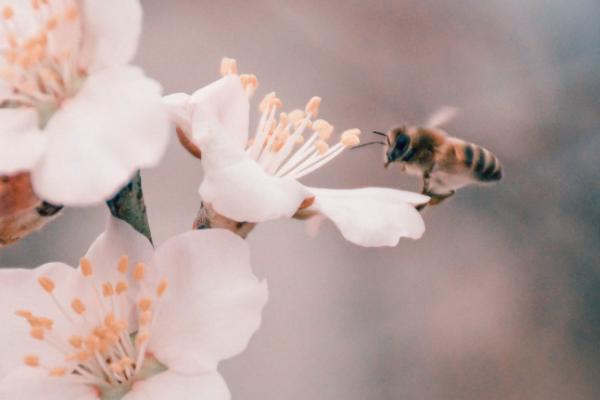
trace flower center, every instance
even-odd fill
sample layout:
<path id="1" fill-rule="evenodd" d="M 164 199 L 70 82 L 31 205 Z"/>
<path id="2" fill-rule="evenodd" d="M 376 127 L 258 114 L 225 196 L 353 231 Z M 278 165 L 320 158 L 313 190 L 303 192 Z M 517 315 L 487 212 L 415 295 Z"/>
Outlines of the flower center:
<path id="1" fill-rule="evenodd" d="M 278 119 L 276 115 L 277 110 L 283 106 L 281 101 L 273 92 L 266 95 L 260 104 L 259 110 L 262 114 L 254 138 L 250 140 L 247 150 L 248 154 L 270 174 L 279 177 L 289 177 L 293 179 L 298 179 L 311 173 L 328 163 L 343 152 L 346 148 L 355 146 L 360 143 L 360 130 L 356 129 L 347 130 L 340 135 L 339 142 L 332 146 L 327 143 L 332 136 L 335 128 L 323 119 L 312 120 L 318 116 L 321 101 L 321 97 L 314 97 L 309 100 L 304 110 L 294 110 L 289 113 L 280 113 Z M 240 79 L 247 95 L 251 97 L 258 85 L 258 81 L 254 75 L 240 75 Z M 221 75 L 237 75 L 237 65 L 234 59 L 224 58 L 221 65 Z"/>
<path id="2" fill-rule="evenodd" d="M 53 320 L 43 316 L 38 316 L 27 310 L 18 310 L 16 315 L 25 319 L 30 327 L 30 336 L 52 347 L 64 356 L 64 364 L 50 365 L 33 353 L 24 357 L 25 366 L 45 369 L 49 376 L 79 381 L 95 388 L 102 399 L 118 399 L 128 392 L 134 382 L 164 371 L 166 367 L 146 351 L 160 302 L 168 287 L 168 281 L 163 279 L 152 289 L 145 284 L 145 264 L 137 263 L 128 275 L 129 261 L 127 256 L 122 256 L 118 264 L 119 280 L 115 282 L 105 282 L 98 288 L 92 283 L 93 269 L 89 260 L 81 258 L 80 269 L 87 285 L 82 293 L 87 294 L 88 304 L 80 297 L 73 298 L 67 307 L 55 294 L 57 284 L 51 279 L 44 276 L 37 279 L 40 286 L 49 296 L 64 317 L 67 328 L 59 332 Z M 146 297 L 140 297 L 133 307 L 130 290 L 130 284 L 139 286 L 141 293 L 153 293 Z M 136 317 L 137 329 L 129 329 L 131 315 Z M 132 307 L 136 313 L 128 312 Z"/>
<path id="3" fill-rule="evenodd" d="M 59 105 L 61 101 L 72 96 L 78 90 L 86 73 L 77 64 L 81 34 L 81 27 L 79 7 L 76 0 L 31 0 L 29 5 L 17 10 L 10 6 L 5 6 L 1 12 L 2 28 L 0 32 L 0 47 L 3 59 L 0 77 L 6 93 L 0 100 L 3 106 L 28 106 L 44 109 L 45 112 Z"/>

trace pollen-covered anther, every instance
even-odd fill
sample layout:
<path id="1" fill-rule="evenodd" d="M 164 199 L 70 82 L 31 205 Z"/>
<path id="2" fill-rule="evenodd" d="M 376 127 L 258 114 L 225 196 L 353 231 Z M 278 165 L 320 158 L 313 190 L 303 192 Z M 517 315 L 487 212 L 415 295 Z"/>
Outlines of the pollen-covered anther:
<path id="1" fill-rule="evenodd" d="M 360 141 L 359 136 L 361 132 L 360 130 L 355 128 L 356 129 L 350 129 L 342 133 L 341 138 L 341 143 L 345 145 L 346 146 L 354 146 L 360 143 Z"/>
<path id="2" fill-rule="evenodd" d="M 133 277 L 136 281 L 140 281 L 144 278 L 145 274 L 145 264 L 140 262 L 135 265 L 133 272 Z"/>
<path id="3" fill-rule="evenodd" d="M 102 284 L 102 288 L 103 296 L 106 298 L 113 296 L 115 292 L 114 293 L 114 288 L 112 284 L 110 282 L 106 282 Z"/>
<path id="4" fill-rule="evenodd" d="M 65 14 L 66 19 L 69 21 L 74 21 L 78 18 L 79 14 L 78 9 L 76 6 L 73 6 L 68 8 Z"/>
<path id="5" fill-rule="evenodd" d="M 313 96 L 308 102 L 305 108 L 305 111 L 311 115 L 311 117 L 316 118 L 314 117 L 318 116 L 320 106 L 322 99 L 317 96 Z"/>
<path id="6" fill-rule="evenodd" d="M 70 345 L 76 349 L 80 349 L 82 347 L 84 339 L 83 338 L 83 337 L 77 335 L 73 335 L 68 340 Z"/>
<path id="7" fill-rule="evenodd" d="M 45 333 L 43 328 L 41 327 L 33 327 L 30 331 L 30 336 L 35 339 L 38 340 L 44 340 L 45 336 Z"/>
<path id="8" fill-rule="evenodd" d="M 298 121 L 302 121 L 306 115 L 305 111 L 299 109 L 295 109 L 289 113 L 289 120 L 295 125 Z"/>
<path id="9" fill-rule="evenodd" d="M 149 311 L 152 306 L 152 300 L 148 298 L 143 298 L 138 302 L 138 306 L 141 311 L 144 312 Z"/>
<path id="10" fill-rule="evenodd" d="M 259 82 L 256 76 L 252 74 L 243 74 L 241 75 L 240 76 L 240 80 L 247 96 L 248 97 L 252 97 L 258 87 L 259 83 Z"/>
<path id="11" fill-rule="evenodd" d="M 26 366 L 33 367 L 37 367 L 40 365 L 40 361 L 38 356 L 34 355 L 29 355 L 25 356 L 23 361 Z"/>
<path id="12" fill-rule="evenodd" d="M 323 140 L 328 140 L 331 136 L 334 130 L 334 126 L 325 120 L 321 119 L 315 120 L 312 126 L 314 131 L 318 133 L 320 139 Z"/>
<path id="13" fill-rule="evenodd" d="M 320 155 L 324 155 L 329 149 L 329 145 L 324 141 L 323 140 L 319 140 L 315 142 L 315 147 Z"/>
<path id="14" fill-rule="evenodd" d="M 30 311 L 26 310 L 17 310 L 15 313 L 15 315 L 19 317 L 28 319 L 32 317 L 33 317 L 33 315 Z"/>
<path id="15" fill-rule="evenodd" d="M 159 283 L 156 290 L 156 293 L 158 297 L 162 297 L 165 293 L 168 288 L 169 284 L 168 280 L 165 278 L 166 279 L 162 279 Z"/>
<path id="16" fill-rule="evenodd" d="M 119 281 L 116 286 L 115 289 L 116 294 L 119 295 L 127 291 L 128 289 L 128 283 L 124 281 Z"/>
<path id="17" fill-rule="evenodd" d="M 2 16 L 4 19 L 5 20 L 11 20 L 14 16 L 15 13 L 13 8 L 10 6 L 5 6 L 2 11 Z"/>
<path id="18" fill-rule="evenodd" d="M 38 283 L 39 283 L 43 290 L 50 294 L 53 293 L 53 292 L 55 288 L 55 284 L 50 278 L 46 277 L 39 277 L 38 279 Z"/>
<path id="19" fill-rule="evenodd" d="M 220 67 L 220 74 L 224 77 L 228 75 L 238 75 L 237 61 L 234 59 L 226 57 L 222 59 Z"/>
<path id="20" fill-rule="evenodd" d="M 67 371 L 66 368 L 62 367 L 58 367 L 54 368 L 49 371 L 49 376 L 54 377 L 61 377 L 65 376 Z"/>
<path id="21" fill-rule="evenodd" d="M 83 315 L 86 311 L 86 307 L 85 306 L 81 300 L 76 298 L 71 302 L 71 306 L 74 312 L 79 315 Z"/>
<path id="22" fill-rule="evenodd" d="M 129 257 L 125 255 L 124 255 L 119 258 L 117 269 L 122 274 L 126 274 L 128 270 L 129 264 Z"/>
<path id="23" fill-rule="evenodd" d="M 281 100 L 277 97 L 276 96 L 275 92 L 271 92 L 264 97 L 260 104 L 259 109 L 262 112 L 266 112 L 266 111 L 271 109 L 272 108 L 281 108 L 283 104 Z"/>
<path id="24" fill-rule="evenodd" d="M 92 265 L 89 259 L 88 259 L 84 257 L 80 259 L 80 264 L 81 272 L 84 277 L 88 277 L 92 276 L 93 272 Z"/>

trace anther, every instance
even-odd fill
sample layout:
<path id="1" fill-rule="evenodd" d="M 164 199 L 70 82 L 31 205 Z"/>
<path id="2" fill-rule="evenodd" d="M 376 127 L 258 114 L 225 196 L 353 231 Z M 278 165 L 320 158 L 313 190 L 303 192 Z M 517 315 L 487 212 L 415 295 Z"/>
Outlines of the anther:
<path id="1" fill-rule="evenodd" d="M 357 145 L 360 144 L 360 138 L 356 135 L 348 135 L 346 136 L 341 138 L 341 142 L 344 146 L 348 147 L 352 147 Z"/>
<path id="2" fill-rule="evenodd" d="M 236 75 L 238 74 L 237 63 L 235 59 L 225 57 L 225 58 L 222 59 L 220 69 L 220 73 L 222 77 L 229 75 Z"/>
<path id="3" fill-rule="evenodd" d="M 350 136 L 359 136 L 361 133 L 360 129 L 354 128 L 355 129 L 350 129 L 343 132 L 341 136 L 342 138 Z"/>
<path id="4" fill-rule="evenodd" d="M 324 141 L 323 140 L 319 140 L 315 142 L 315 147 L 320 155 L 324 155 L 328 150 L 329 149 L 329 145 Z"/>
<path id="5" fill-rule="evenodd" d="M 268 110 L 272 107 L 281 108 L 282 104 L 281 100 L 277 98 L 275 92 L 270 92 L 264 97 L 259 106 L 259 110 L 262 112 L 266 112 Z"/>
<path id="6" fill-rule="evenodd" d="M 66 375 L 66 368 L 62 367 L 58 367 L 50 370 L 49 375 L 52 377 L 61 377 Z"/>
<path id="7" fill-rule="evenodd" d="M 156 293 L 158 297 L 162 297 L 166 291 L 169 285 L 168 281 L 165 277 L 165 279 L 161 280 L 157 287 Z"/>
<path id="8" fill-rule="evenodd" d="M 83 303 L 80 299 L 74 299 L 71 304 L 73 311 L 79 315 L 81 315 L 85 313 L 86 309 L 85 305 Z"/>
<path id="9" fill-rule="evenodd" d="M 252 96 L 255 92 L 259 84 L 258 80 L 256 76 L 252 74 L 244 74 L 240 75 L 240 80 L 247 96 L 248 97 L 252 97 Z"/>
<path id="10" fill-rule="evenodd" d="M 39 279 L 38 277 L 38 282 L 40 285 L 46 292 L 51 294 L 54 290 L 55 289 L 55 285 L 53 281 L 49 278 L 45 277 L 40 277 Z"/>
<path id="11" fill-rule="evenodd" d="M 288 116 L 290 121 L 295 124 L 298 121 L 302 120 L 305 116 L 306 115 L 304 111 L 299 109 L 294 109 L 296 110 L 291 111 Z"/>
<path id="12" fill-rule="evenodd" d="M 32 317 L 33 315 L 30 311 L 24 310 L 17 310 L 15 313 L 16 316 L 28 319 Z"/>
<path id="13" fill-rule="evenodd" d="M 30 367 L 37 367 L 40 365 L 39 361 L 39 357 L 35 355 L 28 355 L 24 357 L 24 364 Z"/>
<path id="14" fill-rule="evenodd" d="M 115 291 L 117 295 L 119 295 L 127 291 L 128 290 L 128 286 L 127 282 L 123 281 L 119 281 L 121 282 L 118 282 L 115 288 Z"/>
<path id="15" fill-rule="evenodd" d="M 33 327 L 30 332 L 30 336 L 33 338 L 37 340 L 44 340 L 45 336 L 45 335 L 44 331 L 42 327 Z"/>
<path id="16" fill-rule="evenodd" d="M 114 295 L 114 289 L 111 283 L 110 282 L 106 282 L 102 284 L 103 296 L 105 297 L 109 297 Z"/>
<path id="17" fill-rule="evenodd" d="M 51 319 L 43 317 L 38 317 L 37 320 L 41 327 L 48 330 L 52 330 L 52 329 L 54 325 L 54 321 Z"/>
<path id="18" fill-rule="evenodd" d="M 92 265 L 89 259 L 88 259 L 84 257 L 80 259 L 80 264 L 81 272 L 84 277 L 90 277 L 93 273 Z"/>
<path id="19" fill-rule="evenodd" d="M 76 6 L 72 6 L 66 11 L 65 16 L 68 21 L 73 21 L 77 19 L 79 14 Z"/>
<path id="20" fill-rule="evenodd" d="M 122 255 L 119 260 L 117 270 L 122 274 L 126 274 L 128 270 L 129 262 L 129 257 L 125 255 Z"/>
<path id="21" fill-rule="evenodd" d="M 319 135 L 320 139 L 324 140 L 328 140 L 333 132 L 334 128 L 330 123 L 322 119 L 318 119 L 320 120 L 316 120 L 313 124 L 313 128 Z"/>
<path id="22" fill-rule="evenodd" d="M 136 281 L 140 281 L 144 278 L 145 272 L 145 264 L 140 262 L 135 265 L 133 273 L 133 277 Z"/>
<path id="23" fill-rule="evenodd" d="M 49 18 L 46 24 L 46 26 L 47 30 L 51 31 L 57 28 L 59 21 L 59 17 L 57 16 L 53 16 Z"/>
<path id="24" fill-rule="evenodd" d="M 147 311 L 151 308 L 152 304 L 152 300 L 148 298 L 142 298 L 138 303 L 138 305 L 141 311 L 143 312 Z"/>
<path id="25" fill-rule="evenodd" d="M 83 343 L 83 339 L 82 337 L 77 335 L 74 335 L 69 338 L 69 344 L 73 347 L 77 349 L 79 349 L 82 347 Z"/>
<path id="26" fill-rule="evenodd" d="M 5 6 L 2 11 L 2 15 L 5 20 L 9 20 L 13 18 L 14 16 L 14 9 L 10 6 Z"/>
<path id="27" fill-rule="evenodd" d="M 319 97 L 315 96 L 310 99 L 306 106 L 305 110 L 306 112 L 312 114 L 310 115 L 314 118 L 318 115 L 320 106 L 322 99 Z"/>

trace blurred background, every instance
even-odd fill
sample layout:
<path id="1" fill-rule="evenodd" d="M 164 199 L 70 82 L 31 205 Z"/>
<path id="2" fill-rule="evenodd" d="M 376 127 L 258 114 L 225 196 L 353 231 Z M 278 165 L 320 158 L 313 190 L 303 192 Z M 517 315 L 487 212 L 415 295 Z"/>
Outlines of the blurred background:
<path id="1" fill-rule="evenodd" d="M 452 134 L 488 147 L 503 161 L 506 176 L 498 186 L 465 188 L 445 204 L 424 213 L 428 231 L 420 241 L 403 240 L 397 248 L 367 249 L 349 245 L 329 222 L 314 240 L 306 236 L 303 223 L 285 220 L 260 225 L 250 236 L 256 273 L 269 280 L 271 294 L 262 325 L 246 352 L 220 366 L 236 399 L 256 400 L 395 399 L 420 400 L 475 399 L 596 399 L 600 394 L 600 211 L 598 204 L 600 167 L 600 4 L 597 0 L 502 0 L 274 1 L 143 0 L 146 19 L 137 63 L 163 84 L 166 93 L 195 90 L 217 78 L 220 59 L 225 56 L 237 58 L 241 72 L 256 73 L 261 83 L 258 98 L 275 89 L 288 109 L 302 107 L 313 94 L 323 96 L 322 115 L 340 129 L 384 130 L 401 122 L 419 124 L 441 105 L 459 106 L 462 115 L 447 127 Z M 199 164 L 173 141 L 163 166 L 143 173 L 151 223 L 157 243 L 189 228 L 199 205 L 196 191 L 202 175 Z M 105 208 L 71 209 L 41 232 L 0 253 L 0 265 L 35 265 L 52 260 L 76 262 L 105 224 Z M 419 190 L 419 181 L 381 167 L 381 149 L 373 147 L 347 153 L 303 181 L 309 185 L 344 188 L 374 185 Z"/>

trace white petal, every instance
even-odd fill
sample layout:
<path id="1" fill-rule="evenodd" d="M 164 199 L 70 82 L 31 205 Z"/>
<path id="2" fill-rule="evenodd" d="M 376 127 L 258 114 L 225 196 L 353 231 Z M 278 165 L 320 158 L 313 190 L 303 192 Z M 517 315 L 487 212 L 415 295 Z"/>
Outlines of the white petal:
<path id="1" fill-rule="evenodd" d="M 130 273 L 135 263 L 140 262 L 151 265 L 152 259 L 154 255 L 154 250 L 151 244 L 147 238 L 138 232 L 127 223 L 111 216 L 108 221 L 106 229 L 91 245 L 85 257 L 89 259 L 93 267 L 93 274 L 92 278 L 99 284 L 106 282 L 115 282 L 120 279 L 120 274 L 117 269 L 120 258 L 125 255 L 129 257 Z"/>
<path id="2" fill-rule="evenodd" d="M 98 400 L 99 398 L 95 389 L 67 377 L 50 377 L 47 371 L 39 369 L 22 367 L 0 381 L 0 399 L 23 400 L 35 400 L 39 399 L 50 400 Z"/>
<path id="3" fill-rule="evenodd" d="M 184 93 L 176 93 L 163 97 L 163 103 L 171 119 L 176 126 L 181 128 L 187 136 L 191 135 L 191 110 L 189 104 L 190 96 Z"/>
<path id="4" fill-rule="evenodd" d="M 37 128 L 38 120 L 36 111 L 32 109 L 22 108 L 2 108 L 0 111 L 0 175 L 10 175 L 21 171 L 25 171 L 31 169 L 39 159 L 45 149 L 46 139 Z"/>
<path id="5" fill-rule="evenodd" d="M 45 155 L 32 174 L 34 188 L 40 197 L 55 204 L 76 205 L 86 205 L 106 200 L 116 193 L 131 177 L 137 169 L 156 165 L 164 153 L 170 135 L 168 117 L 162 103 L 159 84 L 143 76 L 142 71 L 132 66 L 107 70 L 89 77 L 75 98 L 67 101 L 48 123 L 44 133 L 48 136 L 48 147 Z"/>
<path id="6" fill-rule="evenodd" d="M 159 305 L 160 309 L 153 328 L 148 349 L 171 370 L 186 374 L 192 374 L 215 369 L 219 361 L 233 356 L 244 350 L 253 333 L 258 329 L 261 321 L 261 312 L 267 300 L 268 294 L 266 282 L 258 280 L 251 271 L 249 248 L 245 241 L 226 230 L 189 231 L 168 241 L 157 250 L 155 262 L 159 270 L 169 281 L 169 287 L 165 299 Z"/>
<path id="7" fill-rule="evenodd" d="M 33 270 L 15 269 L 8 269 L 0 270 L 0 315 L 3 323 L 0 331 L 0 378 L 6 375 L 12 370 L 22 365 L 24 356 L 31 354 L 38 355 L 43 363 L 63 365 L 64 356 L 46 343 L 35 340 L 29 336 L 29 324 L 23 319 L 15 315 L 16 310 L 26 310 L 31 312 L 36 316 L 43 316 L 55 321 L 54 331 L 76 333 L 73 327 L 52 300 L 50 296 L 39 286 L 37 279 L 42 276 L 52 279 L 56 283 L 55 295 L 65 309 L 69 309 L 70 302 L 76 297 L 80 297 L 86 304 L 92 304 L 89 297 L 84 294 L 85 286 L 82 277 L 75 269 L 60 263 L 49 263 Z"/>
<path id="8" fill-rule="evenodd" d="M 417 239 L 421 237 L 426 227 L 421 216 L 414 206 L 428 201 L 428 197 L 414 193 L 384 188 L 368 188 L 348 190 L 339 190 L 310 188 L 315 197 L 315 202 L 306 210 L 319 212 L 331 220 L 338 228 L 346 239 L 355 244 L 368 247 L 389 246 L 396 246 L 402 237 Z"/>
<path id="9" fill-rule="evenodd" d="M 229 400 L 231 396 L 226 384 L 221 376 L 216 372 L 199 375 L 181 375 L 170 371 L 166 371 L 149 379 L 137 382 L 129 393 L 123 397 L 123 400 L 225 400 Z"/>
<path id="10" fill-rule="evenodd" d="M 245 148 L 248 139 L 249 123 L 249 101 L 245 93 L 239 77 L 235 75 L 229 75 L 197 91 L 193 94 L 190 100 L 190 106 L 193 111 L 195 120 L 202 120 L 205 124 L 219 128 L 213 132 L 222 135 L 229 135 L 239 147 Z M 201 135 L 213 133 L 194 128 L 194 135 Z M 200 148 L 203 150 L 200 142 Z"/>
<path id="11" fill-rule="evenodd" d="M 140 0 L 82 0 L 83 36 L 82 51 L 83 65 L 89 71 L 94 72 L 101 68 L 124 65 L 129 63 L 135 55 L 137 48 L 142 26 L 142 12 Z"/>
<path id="12" fill-rule="evenodd" d="M 311 195 L 301 184 L 289 178 L 281 178 L 268 175 L 246 152 L 243 147 L 238 144 L 228 135 L 219 133 L 218 127 L 206 127 L 206 121 L 195 114 L 193 125 L 194 137 L 198 139 L 194 142 L 201 148 L 204 179 L 200 187 L 199 192 L 203 200 L 211 204 L 217 212 L 235 221 L 258 222 L 293 216 L 305 198 Z M 203 130 L 210 134 L 197 134 Z"/>
<path id="13" fill-rule="evenodd" d="M 245 162 L 238 163 L 226 168 L 210 172 L 206 170 L 203 182 L 200 187 L 199 192 L 203 200 L 211 204 L 218 213 L 236 221 L 259 222 L 293 216 L 305 198 L 310 197 L 310 193 L 299 183 L 292 179 L 275 177 L 266 174 L 260 166 L 248 158 Z"/>

